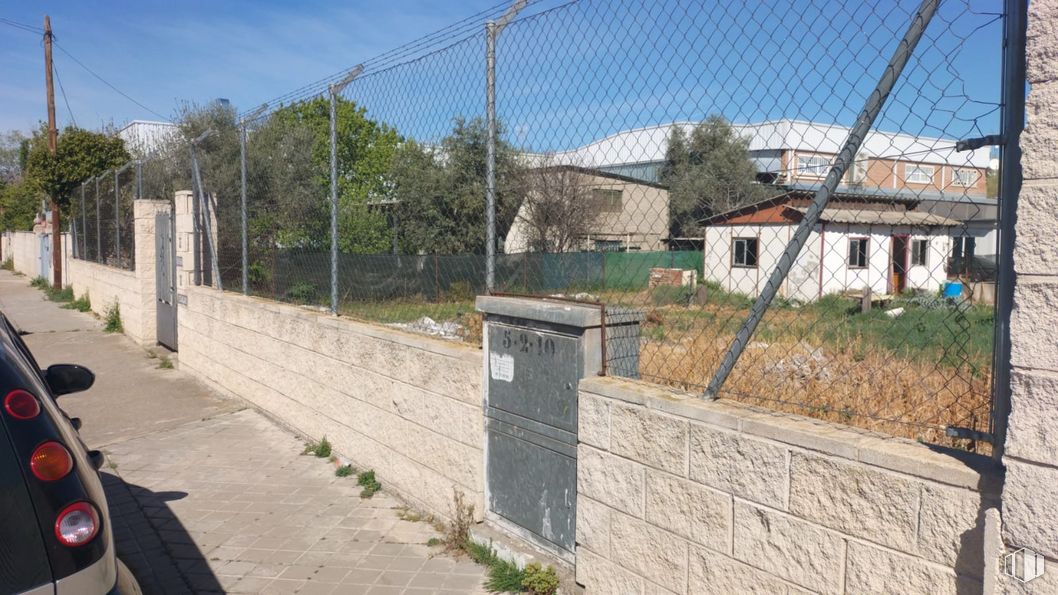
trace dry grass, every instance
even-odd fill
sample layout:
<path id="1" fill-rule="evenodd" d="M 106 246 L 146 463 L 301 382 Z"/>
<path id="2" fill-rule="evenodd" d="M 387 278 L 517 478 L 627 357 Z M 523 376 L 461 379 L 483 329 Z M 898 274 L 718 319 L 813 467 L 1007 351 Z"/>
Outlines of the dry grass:
<path id="1" fill-rule="evenodd" d="M 843 335 L 834 333 L 841 322 L 809 321 L 805 311 L 769 313 L 769 341 L 752 340 L 722 389 L 720 396 L 776 410 L 794 413 L 927 442 L 980 450 L 980 446 L 964 440 L 956 442 L 944 435 L 944 426 L 953 425 L 987 431 L 990 402 L 990 373 L 963 356 L 963 366 L 944 365 L 927 349 L 902 357 L 871 342 L 850 329 Z M 694 323 L 673 331 L 671 321 L 680 312 L 671 308 L 651 314 L 644 328 L 646 339 L 642 344 L 640 372 L 644 379 L 696 392 L 705 389 L 724 355 L 744 314 L 709 308 Z M 670 327 L 660 333 L 655 329 L 667 322 Z"/>

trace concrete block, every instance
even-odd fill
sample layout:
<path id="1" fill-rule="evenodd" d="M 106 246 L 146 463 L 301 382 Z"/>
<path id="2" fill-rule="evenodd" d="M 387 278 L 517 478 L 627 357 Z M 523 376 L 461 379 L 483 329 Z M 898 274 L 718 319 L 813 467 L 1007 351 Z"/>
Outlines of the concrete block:
<path id="1" fill-rule="evenodd" d="M 591 445 L 608 451 L 610 447 L 610 402 L 606 399 L 581 391 L 579 395 L 578 410 L 578 440 L 582 443 Z"/>
<path id="2" fill-rule="evenodd" d="M 1011 401 L 1011 410 L 1005 447 L 1008 455 L 1027 460 L 1044 462 L 1053 465 L 1058 465 L 1058 426 L 1053 422 L 1058 415 L 1058 374 L 1014 369 L 1011 379 L 1012 394 Z"/>
<path id="3" fill-rule="evenodd" d="M 643 466 L 582 444 L 578 448 L 577 472 L 578 476 L 578 494 L 587 496 L 623 512 L 641 517 L 643 513 L 645 470 Z"/>
<path id="4" fill-rule="evenodd" d="M 1058 80 L 1058 4 L 1053 0 L 1035 0 L 1029 3 L 1026 48 L 1027 63 L 1026 68 L 1026 78 L 1035 88 L 1037 84 L 1047 81 Z"/>
<path id="5" fill-rule="evenodd" d="M 1022 276 L 1017 279 L 1014 308 L 1011 314 L 1010 332 L 1011 338 L 1011 363 L 1015 366 L 1040 370 L 1048 370 L 1058 372 L 1058 333 L 1053 332 L 1058 326 L 1058 281 Z"/>
<path id="6" fill-rule="evenodd" d="M 1003 539 L 1010 547 L 1027 547 L 1050 558 L 1058 558 L 1058 513 L 1058 508 L 1055 504 L 1055 491 L 1058 484 L 1058 468 L 1032 464 L 1007 456 L 1003 501 Z"/>
<path id="7" fill-rule="evenodd" d="M 779 446 L 750 438 L 740 434 L 714 429 L 698 424 L 692 424 L 690 428 L 690 448 L 689 475 L 690 479 L 749 500 L 777 508 L 786 508 L 787 464 L 787 450 Z"/>
<path id="8" fill-rule="evenodd" d="M 1058 145 L 1058 125 L 1053 120 L 1051 115 L 1042 112 L 1034 117 L 1033 113 L 1037 110 L 1035 106 L 1037 99 L 1046 100 L 1035 96 L 1038 94 L 1034 91 L 1029 94 L 1026 109 L 1028 118 L 1026 127 L 1020 136 L 1020 143 L 1023 151 L 1022 164 L 1023 176 L 1025 180 L 1050 179 L 1058 177 L 1058 157 L 1054 155 L 1054 150 Z"/>
<path id="9" fill-rule="evenodd" d="M 686 588 L 688 553 L 688 543 L 676 536 L 653 526 L 643 521 L 624 514 L 614 513 L 612 520 L 612 559 L 614 563 L 665 588 L 682 593 Z"/>
<path id="10" fill-rule="evenodd" d="M 960 595 L 980 592 L 980 580 L 976 581 L 978 585 L 976 591 L 971 588 L 974 581 L 960 582 L 952 570 L 929 564 L 922 560 L 850 540 L 848 546 L 846 580 L 846 593 L 888 595 L 895 593 L 918 593 L 934 595 Z"/>
<path id="11" fill-rule="evenodd" d="M 687 454 L 687 438 L 688 426 L 687 422 L 674 417 L 652 412 L 643 407 L 620 405 L 614 403 L 611 408 L 611 452 L 638 461 L 649 466 L 683 476 L 686 468 Z"/>
<path id="12" fill-rule="evenodd" d="M 865 465 L 842 461 L 805 453 L 794 452 L 791 457 L 789 510 L 791 514 L 864 539 L 906 551 L 914 547 L 920 488 L 919 484 L 897 475 L 876 470 Z"/>
<path id="13" fill-rule="evenodd" d="M 722 593 L 754 595 L 777 595 L 790 593 L 790 585 L 778 578 L 748 565 L 708 549 L 695 546 L 691 546 L 689 566 L 689 576 L 688 593 Z"/>
<path id="14" fill-rule="evenodd" d="M 625 594 L 632 595 L 643 594 L 645 582 L 642 578 L 612 563 L 607 559 L 579 545 L 576 552 L 576 582 L 585 587 L 585 595 L 600 595 Z"/>
<path id="15" fill-rule="evenodd" d="M 646 480 L 645 520 L 690 540 L 719 551 L 728 551 L 732 521 L 732 497 L 728 494 L 708 489 L 698 484 L 663 473 L 648 470 Z"/>
<path id="16" fill-rule="evenodd" d="M 1058 274 L 1058 236 L 1054 232 L 1058 227 L 1058 183 L 1052 181 L 1035 183 L 1030 181 L 1025 183 L 1019 195 L 1018 212 L 1014 258 L 1016 271 L 1021 274 L 1052 275 Z M 1048 108 L 1058 120 L 1058 81 L 1052 90 L 1053 104 Z M 1050 157 L 1058 162 L 1058 156 L 1051 152 Z"/>
<path id="17" fill-rule="evenodd" d="M 938 485 L 924 485 L 922 492 L 922 498 L 919 516 L 919 533 L 917 541 L 917 555 L 926 559 L 955 569 L 961 574 L 979 578 L 983 577 L 985 509 L 990 505 L 978 493 L 968 490 Z"/>
<path id="18" fill-rule="evenodd" d="M 606 557 L 610 557 L 611 530 L 611 508 L 582 494 L 578 494 L 577 500 L 576 541 L 578 545 L 599 553 Z"/>
<path id="19" fill-rule="evenodd" d="M 842 563 L 845 541 L 840 535 L 784 514 L 760 508 L 737 500 L 734 507 L 734 558 L 805 588 L 822 593 L 843 593 L 842 576 Z"/>

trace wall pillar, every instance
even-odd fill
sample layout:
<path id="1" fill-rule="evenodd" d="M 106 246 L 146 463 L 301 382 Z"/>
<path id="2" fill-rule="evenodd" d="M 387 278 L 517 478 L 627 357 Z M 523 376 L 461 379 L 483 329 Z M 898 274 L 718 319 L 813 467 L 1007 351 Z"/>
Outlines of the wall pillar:
<path id="1" fill-rule="evenodd" d="M 1029 6 L 1027 49 L 1027 78 L 1032 87 L 1026 104 L 1027 125 L 1021 139 L 1024 182 L 1019 198 L 1014 256 L 1016 277 L 1014 305 L 1011 316 L 1011 406 L 1003 462 L 1006 468 L 1002 515 L 1002 537 L 1008 557 L 1024 547 L 1045 556 L 1047 569 L 1043 576 L 1026 583 L 1006 576 L 1001 567 L 998 588 L 999 592 L 1058 592 L 1058 423 L 1058 337 L 1053 330 L 1058 324 L 1058 154 L 1054 149 L 1058 144 L 1058 52 L 1058 0 L 1034 0 Z"/>
<path id="2" fill-rule="evenodd" d="M 155 218 L 158 213 L 170 211 L 170 201 L 141 199 L 133 202 L 135 249 L 134 257 L 136 285 L 139 290 L 140 311 L 139 332 L 140 341 L 143 345 L 152 346 L 157 343 L 157 318 L 156 259 L 157 255 Z"/>

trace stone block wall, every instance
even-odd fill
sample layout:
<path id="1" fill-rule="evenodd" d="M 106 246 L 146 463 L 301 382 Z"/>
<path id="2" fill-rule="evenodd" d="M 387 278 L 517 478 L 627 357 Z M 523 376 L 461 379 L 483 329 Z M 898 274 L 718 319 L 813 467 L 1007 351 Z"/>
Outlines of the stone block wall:
<path id="1" fill-rule="evenodd" d="M 15 271 L 22 273 L 31 279 L 40 275 L 40 236 L 32 232 L 26 231 L 13 231 L 4 233 L 3 259 L 12 258 Z"/>
<path id="2" fill-rule="evenodd" d="M 180 290 L 187 296 L 179 311 L 179 367 L 225 393 L 242 398 L 279 421 L 314 439 L 326 436 L 337 452 L 350 457 L 359 469 L 374 469 L 383 485 L 432 513 L 450 518 L 455 489 L 464 493 L 480 518 L 483 507 L 483 464 L 482 355 L 477 348 L 334 317 L 327 313 L 188 284 Z"/>
<path id="3" fill-rule="evenodd" d="M 592 378 L 581 382 L 578 464 L 577 579 L 591 593 L 981 593 L 984 576 L 984 558 L 998 555 L 996 548 L 986 553 L 984 511 L 997 505 L 999 484 L 986 457 L 941 453 L 914 442 L 887 438 L 797 416 L 766 412 L 735 403 L 708 402 L 641 383 L 610 378 Z"/>
<path id="4" fill-rule="evenodd" d="M 1027 48 L 1027 76 L 1030 87 L 1026 108 L 1027 124 L 1021 137 L 1023 185 L 1018 204 L 1014 256 L 1016 277 L 1015 298 L 1010 327 L 1012 356 L 1011 405 L 1003 463 L 1006 468 L 1002 513 L 1002 537 L 1008 553 L 1024 546 L 1046 556 L 1047 570 L 1043 576 L 1025 584 L 1000 575 L 1000 592 L 1029 593 L 1058 592 L 1058 414 L 1058 285 L 1058 49 L 1058 0 L 1034 0 L 1029 4 Z"/>

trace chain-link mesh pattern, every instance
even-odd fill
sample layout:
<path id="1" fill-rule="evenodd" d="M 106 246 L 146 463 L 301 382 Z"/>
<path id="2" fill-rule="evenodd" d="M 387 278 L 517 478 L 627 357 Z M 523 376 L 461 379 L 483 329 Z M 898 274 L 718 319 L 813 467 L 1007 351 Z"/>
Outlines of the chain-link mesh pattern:
<path id="1" fill-rule="evenodd" d="M 334 305 L 340 314 L 456 339 L 481 340 L 473 297 L 486 291 L 489 124 L 486 115 L 488 19 L 500 21 L 495 30 L 495 292 L 567 297 L 605 304 L 608 311 L 641 321 L 639 350 L 609 350 L 610 369 L 693 392 L 705 390 L 796 230 L 916 12 L 919 2 L 763 2 L 754 4 L 578 0 L 564 3 L 535 1 L 508 21 L 501 5 L 343 73 L 274 100 L 263 114 L 215 113 L 199 154 L 204 189 L 216 202 L 218 260 L 224 288 L 321 308 Z M 997 240 L 997 175 L 988 146 L 957 152 L 956 141 L 998 132 L 1002 14 L 978 0 L 942 1 L 883 108 L 718 396 L 934 442 L 944 442 L 947 425 L 988 432 Z M 331 111 L 334 107 L 337 259 L 331 257 Z M 242 130 L 245 134 L 246 187 L 240 183 Z M 243 267 L 243 214 L 247 249 Z"/>
<path id="2" fill-rule="evenodd" d="M 135 270 L 135 241 L 133 204 L 139 189 L 139 174 L 134 161 L 119 169 L 105 172 L 85 182 L 70 201 L 70 226 L 73 231 L 74 242 L 73 257 L 127 270 Z"/>

